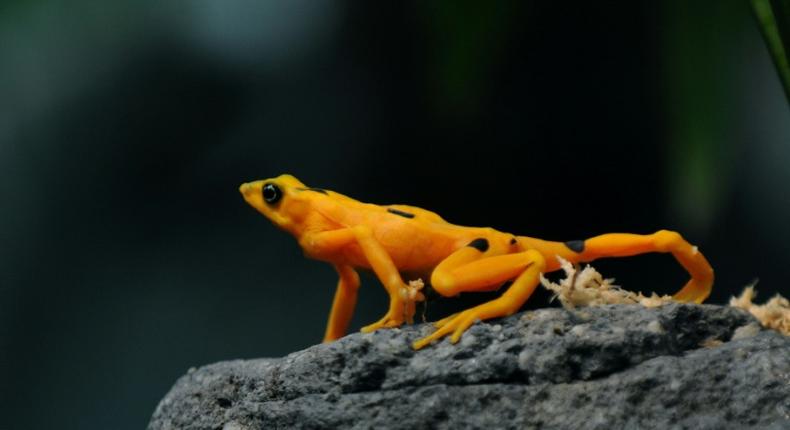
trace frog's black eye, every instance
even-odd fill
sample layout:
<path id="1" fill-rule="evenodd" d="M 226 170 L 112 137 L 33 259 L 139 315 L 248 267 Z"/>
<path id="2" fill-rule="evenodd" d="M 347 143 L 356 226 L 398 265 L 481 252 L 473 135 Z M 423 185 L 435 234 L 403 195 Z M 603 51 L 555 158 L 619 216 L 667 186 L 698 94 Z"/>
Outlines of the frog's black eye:
<path id="1" fill-rule="evenodd" d="M 282 197 L 282 191 L 277 185 L 270 183 L 263 185 L 262 192 L 262 196 L 265 202 L 271 205 L 276 204 Z"/>

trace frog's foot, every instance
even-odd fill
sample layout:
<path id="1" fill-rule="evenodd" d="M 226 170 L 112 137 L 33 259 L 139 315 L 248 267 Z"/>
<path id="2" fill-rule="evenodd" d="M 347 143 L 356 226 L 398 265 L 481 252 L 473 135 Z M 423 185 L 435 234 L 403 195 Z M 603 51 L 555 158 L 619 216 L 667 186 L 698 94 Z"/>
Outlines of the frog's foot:
<path id="1" fill-rule="evenodd" d="M 405 321 L 403 317 L 404 311 L 402 310 L 394 312 L 391 310 L 385 314 L 385 316 L 378 321 L 372 324 L 366 326 L 361 329 L 361 332 L 366 333 L 372 332 L 381 328 L 389 328 L 398 327 L 402 325 Z M 401 305 L 401 310 L 403 307 Z"/>
<path id="2" fill-rule="evenodd" d="M 371 332 L 382 328 L 400 327 L 404 322 L 413 323 L 413 319 L 416 309 L 416 303 L 425 300 L 425 298 L 421 291 L 424 286 L 423 280 L 419 280 L 410 281 L 408 285 L 404 285 L 398 289 L 397 297 L 391 297 L 390 309 L 385 316 L 378 321 L 362 328 L 361 331 L 365 333 Z"/>
<path id="3" fill-rule="evenodd" d="M 463 333 L 476 322 L 479 321 L 509 314 L 505 309 L 502 302 L 497 300 L 490 301 L 492 302 L 485 303 L 442 319 L 433 325 L 438 329 L 430 335 L 416 341 L 412 345 L 416 351 L 428 345 L 434 341 L 442 338 L 452 333 L 450 340 L 453 344 L 458 342 Z"/>
<path id="4" fill-rule="evenodd" d="M 364 333 L 372 332 L 381 328 L 389 328 L 401 326 L 406 320 L 408 313 L 409 302 L 404 300 L 400 297 L 400 293 L 395 294 L 390 296 L 390 306 L 388 312 L 378 321 L 372 324 L 365 326 L 360 330 Z"/>

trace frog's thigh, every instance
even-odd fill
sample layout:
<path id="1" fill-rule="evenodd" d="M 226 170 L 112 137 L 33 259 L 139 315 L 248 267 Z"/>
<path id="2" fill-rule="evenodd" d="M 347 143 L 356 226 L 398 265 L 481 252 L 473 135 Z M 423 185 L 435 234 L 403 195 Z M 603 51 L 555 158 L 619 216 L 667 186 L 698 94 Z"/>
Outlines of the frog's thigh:
<path id="1" fill-rule="evenodd" d="M 440 263 L 434 270 L 431 277 L 431 284 L 434 290 L 444 296 L 454 296 L 461 292 L 476 291 L 486 291 L 507 281 L 515 278 L 525 270 L 535 259 L 529 254 L 525 252 L 512 254 L 500 255 L 493 254 L 483 242 L 477 242 L 485 239 L 479 239 L 456 251 Z"/>
<path id="2" fill-rule="evenodd" d="M 509 289 L 500 297 L 451 316 L 436 323 L 437 330 L 431 334 L 413 343 L 413 349 L 421 349 L 432 342 L 452 333 L 451 342 L 456 343 L 465 331 L 478 320 L 484 320 L 511 315 L 518 310 L 531 295 L 539 282 L 539 274 L 545 270 L 546 265 L 544 256 L 535 250 L 528 250 L 517 254 L 497 256 L 482 259 L 462 266 L 456 269 L 455 274 L 461 273 L 458 279 L 465 280 L 466 271 L 471 272 L 482 268 L 480 263 L 487 262 L 494 268 L 499 265 L 501 270 L 494 275 L 499 276 L 503 273 L 510 273 L 513 267 L 521 267 L 520 272 Z M 522 261 L 526 261 L 526 267 L 522 267 Z M 519 257 L 519 259 L 511 258 L 506 259 L 503 257 Z M 474 281 L 467 285 L 474 285 Z M 458 284 L 463 288 L 463 284 Z"/>

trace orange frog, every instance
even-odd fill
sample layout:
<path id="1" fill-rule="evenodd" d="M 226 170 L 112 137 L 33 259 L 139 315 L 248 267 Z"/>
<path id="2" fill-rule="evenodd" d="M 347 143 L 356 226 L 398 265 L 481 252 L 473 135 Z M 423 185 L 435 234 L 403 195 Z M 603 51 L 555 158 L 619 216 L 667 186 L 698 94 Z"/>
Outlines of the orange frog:
<path id="1" fill-rule="evenodd" d="M 663 230 L 648 235 L 613 233 L 582 240 L 555 242 L 501 232 L 492 228 L 459 226 L 448 223 L 435 213 L 416 207 L 401 205 L 379 205 L 364 203 L 329 190 L 308 187 L 290 174 L 274 178 L 241 184 L 240 191 L 247 202 L 279 227 L 295 236 L 307 256 L 333 265 L 340 276 L 324 338 L 328 342 L 342 337 L 346 332 L 356 304 L 359 279 L 356 269 L 371 269 L 386 289 L 390 300 L 389 309 L 380 320 L 361 329 L 364 333 L 387 327 L 399 327 L 414 314 L 414 301 L 422 298 L 404 282 L 402 274 L 413 274 L 429 279 L 433 289 L 443 296 L 450 297 L 463 292 L 496 290 L 509 280 L 513 283 L 500 297 L 438 321 L 435 332 L 413 343 L 416 350 L 450 334 L 454 344 L 475 321 L 512 315 L 523 305 L 538 285 L 540 274 L 560 269 L 559 257 L 574 263 L 591 261 L 598 258 L 630 256 L 650 252 L 670 252 L 692 277 L 674 297 L 677 301 L 702 303 L 710 293 L 714 277 L 713 270 L 703 255 L 676 232 Z"/>

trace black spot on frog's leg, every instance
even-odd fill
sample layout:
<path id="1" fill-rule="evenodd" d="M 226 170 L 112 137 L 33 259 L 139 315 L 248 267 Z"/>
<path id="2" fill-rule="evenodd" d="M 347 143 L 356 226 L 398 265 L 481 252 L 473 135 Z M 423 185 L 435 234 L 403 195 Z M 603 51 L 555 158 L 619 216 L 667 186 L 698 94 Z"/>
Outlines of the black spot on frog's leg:
<path id="1" fill-rule="evenodd" d="M 391 208 L 389 208 L 386 210 L 390 213 L 401 216 L 407 218 L 414 218 L 415 216 L 414 214 L 406 212 Z"/>
<path id="2" fill-rule="evenodd" d="M 581 253 L 584 251 L 585 247 L 585 241 L 583 240 L 575 240 L 571 241 L 565 242 L 565 244 L 568 248 L 577 253 Z"/>
<path id="3" fill-rule="evenodd" d="M 489 246 L 489 243 L 487 239 L 483 238 L 477 238 L 470 242 L 467 246 L 472 247 L 480 251 L 480 252 L 484 252 L 488 250 Z"/>
<path id="4" fill-rule="evenodd" d="M 300 191 L 311 191 L 321 193 L 327 195 L 328 195 L 328 192 L 326 190 L 318 188 L 296 188 Z"/>
<path id="5" fill-rule="evenodd" d="M 510 245 L 515 245 L 517 243 L 517 239 L 514 237 L 515 238 L 511 238 L 510 243 Z"/>

